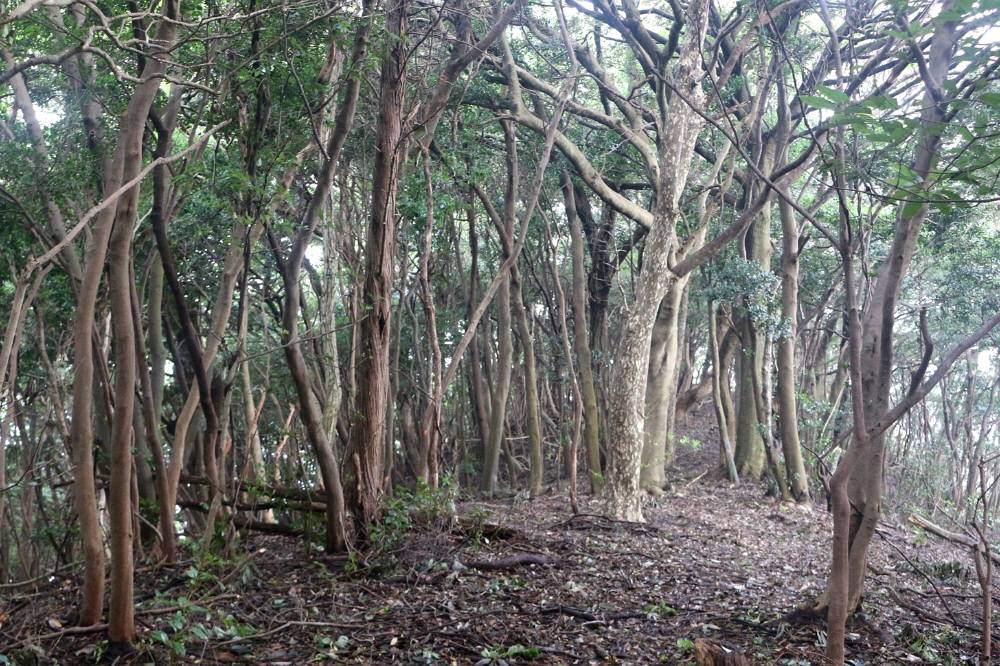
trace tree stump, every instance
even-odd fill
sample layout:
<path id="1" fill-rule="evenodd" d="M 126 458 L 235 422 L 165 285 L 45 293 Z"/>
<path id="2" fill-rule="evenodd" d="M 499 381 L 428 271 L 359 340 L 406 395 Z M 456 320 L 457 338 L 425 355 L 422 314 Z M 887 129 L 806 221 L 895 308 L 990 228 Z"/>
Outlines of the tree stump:
<path id="1" fill-rule="evenodd" d="M 694 644 L 695 658 L 697 666 L 752 666 L 751 660 L 742 654 L 734 652 L 729 652 L 718 646 L 714 645 L 703 639 L 697 639 Z"/>

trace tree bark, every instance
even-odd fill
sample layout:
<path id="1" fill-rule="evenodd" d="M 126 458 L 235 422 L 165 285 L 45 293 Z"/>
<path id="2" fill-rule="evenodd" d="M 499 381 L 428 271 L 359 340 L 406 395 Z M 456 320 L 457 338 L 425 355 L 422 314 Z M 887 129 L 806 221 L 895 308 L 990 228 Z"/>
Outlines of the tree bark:
<path id="1" fill-rule="evenodd" d="M 118 206 L 111 204 L 97 215 L 87 248 L 74 325 L 74 381 L 71 438 L 74 460 L 74 490 L 84 554 L 85 566 L 79 621 L 81 625 L 92 625 L 100 622 L 104 592 L 104 555 L 97 509 L 93 467 L 92 428 L 94 365 L 93 329 L 98 291 Z M 138 170 L 144 124 L 167 65 L 165 57 L 150 58 L 143 72 L 143 82 L 137 85 L 122 120 L 118 145 L 105 173 L 104 192 L 106 197 L 112 196 L 136 174 L 125 170 L 127 162 Z M 159 21 L 155 42 L 160 57 L 167 53 L 173 42 L 178 14 L 177 0 L 166 0 L 163 9 L 164 20 Z M 116 613 L 116 630 L 111 640 L 132 640 L 125 618 Z M 128 477 L 118 476 L 118 492 L 128 493 Z M 119 426 L 131 434 L 131 411 L 128 422 Z M 121 435 L 121 441 L 130 450 L 131 443 Z M 130 344 L 126 350 L 130 357 L 135 353 Z M 117 559 L 121 559 L 125 552 L 117 552 Z M 130 328 L 131 311 L 126 315 Z M 127 592 L 119 585 L 119 592 Z M 122 461 L 119 457 L 119 473 Z"/>
<path id="2" fill-rule="evenodd" d="M 680 314 L 683 295 L 689 278 L 685 277 L 672 282 L 658 308 L 656 320 L 652 328 L 650 358 L 645 391 L 645 407 L 644 440 L 640 483 L 643 489 L 652 493 L 659 493 L 666 486 L 666 467 L 672 459 L 673 446 L 669 441 L 672 436 L 671 427 L 673 409 L 675 404 L 679 359 Z"/>
<path id="3" fill-rule="evenodd" d="M 354 409 L 347 454 L 346 500 L 354 516 L 360 539 L 367 540 L 369 531 L 380 515 L 384 486 L 384 438 L 389 385 L 389 357 L 392 287 L 396 225 L 396 191 L 400 164 L 405 157 L 402 117 L 406 83 L 404 73 L 407 55 L 407 15 L 410 5 L 409 0 L 401 0 L 388 8 L 386 28 L 391 35 L 382 58 L 377 121 L 375 130 L 376 152 L 372 185 L 371 213 L 367 232 L 361 330 L 358 369 L 360 383 Z"/>
<path id="4" fill-rule="evenodd" d="M 723 365 L 720 360 L 717 319 L 716 310 L 714 302 L 710 302 L 708 307 L 709 323 L 709 351 L 712 361 L 712 378 L 713 404 L 719 428 L 721 448 L 725 471 L 730 481 L 739 484 L 739 475 L 734 456 L 734 449 L 730 433 L 730 428 L 723 404 L 722 391 L 721 387 L 724 379 L 728 384 L 728 376 L 723 376 Z"/>
<path id="5" fill-rule="evenodd" d="M 805 469 L 799 437 L 796 389 L 796 369 L 795 350 L 797 334 L 798 304 L 798 274 L 799 234 L 791 205 L 782 199 L 779 203 L 779 210 L 782 226 L 782 255 L 781 259 L 782 297 L 782 316 L 788 328 L 777 342 L 777 381 L 780 434 L 789 489 L 796 503 L 809 503 L 808 477 Z"/>
<path id="6" fill-rule="evenodd" d="M 662 86 L 657 152 L 659 171 L 652 225 L 646 239 L 642 271 L 639 276 L 634 300 L 623 323 L 621 336 L 610 378 L 616 394 L 609 396 L 607 422 L 608 460 L 604 498 L 608 512 L 618 518 L 628 520 L 642 520 L 640 478 L 644 423 L 644 398 L 652 331 L 659 305 L 676 276 L 672 268 L 678 246 L 676 233 L 679 199 L 687 180 L 701 119 L 677 93 L 669 95 Z M 680 89 L 696 104 L 700 103 L 701 48 L 707 24 L 708 4 L 702 0 L 696 0 L 687 8 L 689 32 L 675 67 L 673 89 Z"/>
<path id="7" fill-rule="evenodd" d="M 574 343 L 582 401 L 584 422 L 583 437 L 586 454 L 591 492 L 595 495 L 600 493 L 603 483 L 600 456 L 599 433 L 599 416 L 597 395 L 592 364 L 592 354 L 590 346 L 590 335 L 587 325 L 587 302 L 586 291 L 587 277 L 584 265 L 584 251 L 581 224 L 576 205 L 576 193 L 568 172 L 564 172 L 562 178 L 564 201 L 570 228 L 572 265 L 573 272 L 572 297 L 574 332 Z"/>

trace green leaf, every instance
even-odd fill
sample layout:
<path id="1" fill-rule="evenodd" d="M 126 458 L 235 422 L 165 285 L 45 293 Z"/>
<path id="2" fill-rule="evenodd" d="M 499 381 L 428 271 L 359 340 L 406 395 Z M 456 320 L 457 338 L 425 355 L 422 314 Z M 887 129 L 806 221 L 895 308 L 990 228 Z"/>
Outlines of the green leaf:
<path id="1" fill-rule="evenodd" d="M 518 644 L 516 644 L 507 649 L 507 657 L 518 658 L 523 658 L 532 659 L 536 658 L 542 654 L 541 650 L 536 647 L 528 647 Z"/>
<path id="2" fill-rule="evenodd" d="M 834 110 L 838 107 L 834 103 L 824 98 L 811 95 L 800 95 L 800 101 L 816 108 Z"/>
<path id="3" fill-rule="evenodd" d="M 923 205 L 923 201 L 907 201 L 903 207 L 901 214 L 903 218 L 911 218 L 919 213 Z"/>
<path id="4" fill-rule="evenodd" d="M 886 95 L 878 95 L 868 98 L 864 103 L 871 108 L 875 108 L 887 110 L 891 110 L 897 108 L 898 104 L 894 98 Z"/>
<path id="5" fill-rule="evenodd" d="M 826 98 L 840 104 L 845 104 L 849 102 L 850 98 L 847 94 L 834 88 L 822 85 L 817 85 L 815 89 Z"/>
<path id="6" fill-rule="evenodd" d="M 687 638 L 679 638 L 676 642 L 678 648 L 685 650 L 690 650 L 694 648 L 694 642 Z"/>

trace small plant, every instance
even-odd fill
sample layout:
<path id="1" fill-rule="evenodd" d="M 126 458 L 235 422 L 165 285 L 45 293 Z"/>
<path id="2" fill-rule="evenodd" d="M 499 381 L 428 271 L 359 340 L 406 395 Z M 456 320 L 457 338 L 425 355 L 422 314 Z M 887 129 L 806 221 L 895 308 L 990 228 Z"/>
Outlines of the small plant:
<path id="1" fill-rule="evenodd" d="M 402 487 L 385 504 L 382 520 L 372 529 L 371 536 L 372 540 L 383 553 L 397 549 L 401 546 L 407 534 L 417 525 L 432 525 L 446 522 L 450 527 L 456 516 L 456 507 L 457 489 L 450 477 L 445 477 L 438 489 L 429 488 L 422 480 L 413 491 Z"/>
<path id="2" fill-rule="evenodd" d="M 186 597 L 179 597 L 172 603 L 179 608 L 167 619 L 167 625 L 149 632 L 140 643 L 140 651 L 144 648 L 149 651 L 158 646 L 168 649 L 174 658 L 184 658 L 187 654 L 189 645 L 203 643 L 213 640 L 229 640 L 250 635 L 257 631 L 255 627 L 238 621 L 232 614 L 203 607 L 192 602 Z M 169 601 L 164 598 L 157 596 L 159 601 Z"/>
<path id="3" fill-rule="evenodd" d="M 531 660 L 538 657 L 543 653 L 540 648 L 516 644 L 505 648 L 501 646 L 492 646 L 483 649 L 481 653 L 482 659 L 476 662 L 476 666 L 492 666 L 490 665 L 502 666 L 508 664 L 508 659 L 518 659 Z"/>
<path id="4" fill-rule="evenodd" d="M 472 543 L 477 546 L 483 543 L 485 526 L 490 515 L 489 511 L 480 506 L 475 506 L 466 513 L 466 522 L 465 531 Z"/>
<path id="5" fill-rule="evenodd" d="M 686 447 L 691 449 L 693 451 L 697 451 L 701 449 L 703 443 L 699 439 L 691 437 L 685 435 L 681 435 L 677 440 L 679 444 Z"/>
<path id="6" fill-rule="evenodd" d="M 674 608 L 664 603 L 659 603 L 657 604 L 647 604 L 644 609 L 644 611 L 647 615 L 659 617 L 671 617 L 677 615 L 677 610 Z"/>
<path id="7" fill-rule="evenodd" d="M 329 636 L 321 635 L 314 636 L 314 645 L 317 650 L 310 661 L 324 661 L 328 659 L 337 659 L 341 652 L 349 646 L 350 642 L 349 638 L 343 634 L 335 639 Z"/>

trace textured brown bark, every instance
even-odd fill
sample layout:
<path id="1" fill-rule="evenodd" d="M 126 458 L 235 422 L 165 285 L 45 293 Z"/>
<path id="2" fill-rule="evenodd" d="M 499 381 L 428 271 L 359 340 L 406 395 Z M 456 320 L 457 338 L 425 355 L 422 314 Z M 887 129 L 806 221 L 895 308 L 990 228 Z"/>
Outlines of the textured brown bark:
<path id="1" fill-rule="evenodd" d="M 325 423 L 322 407 L 314 392 L 311 375 L 302 350 L 299 335 L 299 319 L 301 300 L 299 277 L 307 249 L 326 205 L 341 152 L 354 120 L 361 82 L 359 77 L 352 77 L 347 86 L 344 98 L 337 112 L 334 128 L 328 137 L 315 189 L 312 193 L 296 232 L 289 257 L 280 264 L 285 293 L 282 311 L 283 343 L 285 358 L 296 389 L 300 416 L 317 461 L 327 498 L 325 545 L 328 551 L 337 552 L 344 550 L 349 542 L 346 524 L 346 500 L 339 462 L 331 439 L 330 424 Z M 361 63 L 367 52 L 370 23 L 365 21 L 356 34 L 351 57 L 351 66 Z M 372 434 L 371 444 L 375 449 L 375 454 L 381 456 L 384 431 Z M 275 257 L 280 256 L 279 248 L 272 244 Z M 388 343 L 388 327 L 386 323 L 384 343 Z M 388 258 L 390 272 L 392 254 L 390 250 Z M 378 312 L 372 311 L 369 316 L 377 316 Z M 370 3 L 365 2 L 365 9 L 370 8 Z"/>
<path id="2" fill-rule="evenodd" d="M 573 275 L 572 296 L 574 331 L 574 343 L 582 402 L 584 423 L 583 436 L 588 468 L 588 476 L 592 493 L 596 495 L 601 491 L 603 479 L 600 457 L 599 432 L 599 415 L 590 344 L 590 333 L 587 326 L 586 271 L 584 265 L 584 248 L 580 218 L 577 212 L 576 193 L 568 173 L 564 171 L 562 185 L 565 204 L 570 230 Z"/>
<path id="3" fill-rule="evenodd" d="M 371 209 L 365 246 L 365 276 L 362 297 L 363 318 L 360 329 L 358 369 L 359 385 L 353 411 L 347 458 L 346 501 L 354 516 L 360 539 L 366 540 L 370 529 L 380 516 L 384 485 L 384 438 L 389 385 L 389 356 L 392 285 L 396 224 L 396 190 L 400 163 L 404 159 L 402 121 L 405 86 L 404 70 L 407 53 L 407 15 L 410 5 L 409 0 L 401 0 L 388 8 L 386 29 L 394 37 L 389 40 L 382 58 L 376 131 L 376 152 L 372 185 Z"/>
<path id="4" fill-rule="evenodd" d="M 136 636 L 133 584 L 133 530 L 132 509 L 133 463 L 132 450 L 136 376 L 135 335 L 133 325 L 131 286 L 134 280 L 131 268 L 131 251 L 132 229 L 137 215 L 138 185 L 120 200 L 108 254 L 109 266 L 109 298 L 111 307 L 115 369 L 114 396 L 115 400 L 110 447 L 111 458 L 108 507 L 110 519 L 111 582 L 108 635 L 112 644 L 131 644 Z M 137 141 L 134 148 L 125 152 L 125 169 L 130 173 L 138 170 L 141 157 L 140 146 Z"/>
<path id="5" fill-rule="evenodd" d="M 104 581 L 104 557 L 97 512 L 93 465 L 92 434 L 92 387 L 94 379 L 94 352 L 92 332 L 98 291 L 118 206 L 111 205 L 98 214 L 88 243 L 74 326 L 74 381 L 71 441 L 74 458 L 74 489 L 84 554 L 85 566 L 79 622 L 83 625 L 99 623 L 103 603 Z M 137 85 L 121 122 L 118 145 L 105 173 L 104 192 L 106 197 L 114 195 L 122 185 L 136 174 L 126 172 L 127 163 L 137 172 L 141 154 L 141 144 L 144 122 L 160 84 L 167 62 L 165 58 L 151 58 L 143 73 L 143 82 Z M 159 53 L 166 53 L 174 38 L 178 8 L 176 0 L 166 0 L 162 14 L 172 20 L 161 20 L 158 25 L 155 44 L 160 45 Z M 116 622 L 123 631 L 114 633 L 111 640 L 131 640 L 127 624 Z M 118 476 L 118 492 L 128 493 L 130 476 Z M 131 434 L 131 412 L 127 424 L 119 426 Z M 126 351 L 131 358 L 134 352 L 130 343 Z M 131 328 L 129 310 L 125 322 Z M 120 560 L 124 553 L 119 551 L 116 556 Z"/>

